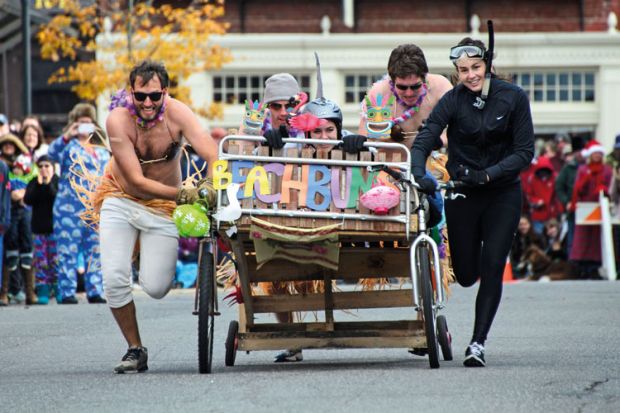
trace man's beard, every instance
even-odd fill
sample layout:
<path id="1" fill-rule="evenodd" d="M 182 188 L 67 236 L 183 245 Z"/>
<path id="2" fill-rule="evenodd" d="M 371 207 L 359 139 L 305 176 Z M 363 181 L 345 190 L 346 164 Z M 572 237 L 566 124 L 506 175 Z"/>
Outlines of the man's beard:
<path id="1" fill-rule="evenodd" d="M 162 104 L 160 104 L 153 107 L 153 111 L 151 116 L 147 118 L 144 114 L 144 107 L 141 107 L 138 112 L 138 116 L 145 121 L 149 122 L 155 120 L 159 114 L 161 110 L 162 106 Z"/>

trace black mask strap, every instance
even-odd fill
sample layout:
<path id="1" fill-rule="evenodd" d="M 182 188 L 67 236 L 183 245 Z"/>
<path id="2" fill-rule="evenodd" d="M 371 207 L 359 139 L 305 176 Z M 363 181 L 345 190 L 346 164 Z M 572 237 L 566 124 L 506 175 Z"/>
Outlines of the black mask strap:
<path id="1" fill-rule="evenodd" d="M 485 79 L 482 90 L 481 96 L 476 98 L 476 102 L 472 105 L 481 111 L 484 108 L 489 91 L 490 87 L 491 79 L 491 72 L 492 62 L 494 50 L 494 33 L 493 24 L 492 20 L 488 20 L 487 23 L 489 40 L 488 41 L 489 46 L 487 52 L 487 56 L 485 61 L 486 65 L 486 70 Z"/>

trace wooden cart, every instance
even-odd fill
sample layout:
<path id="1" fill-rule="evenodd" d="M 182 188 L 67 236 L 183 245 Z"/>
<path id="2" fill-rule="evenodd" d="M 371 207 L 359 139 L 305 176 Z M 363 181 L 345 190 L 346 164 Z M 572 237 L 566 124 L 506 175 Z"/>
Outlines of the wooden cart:
<path id="1" fill-rule="evenodd" d="M 226 345 L 226 365 L 234 366 L 236 351 L 333 348 L 408 348 L 428 349 L 431 367 L 439 367 L 438 348 L 442 348 L 444 359 L 451 359 L 450 338 L 444 318 L 436 314 L 443 305 L 444 295 L 436 244 L 426 234 L 418 238 L 418 224 L 424 215 L 416 192 L 405 188 L 401 194 L 401 204 L 382 216 L 375 215 L 357 202 L 351 202 L 344 208 L 337 208 L 337 202 L 331 202 L 325 211 L 311 210 L 298 196 L 301 191 L 292 190 L 286 204 L 276 202 L 266 203 L 256 196 L 239 200 L 243 216 L 235 222 L 236 232 L 229 223 L 214 222 L 213 226 L 232 248 L 238 272 L 238 283 L 243 302 L 239 304 L 239 321 L 230 322 Z M 358 155 L 347 154 L 340 150 L 317 150 L 313 148 L 272 150 L 261 146 L 254 155 L 250 150 L 240 151 L 234 140 L 258 140 L 254 138 L 233 136 L 225 138 L 220 147 L 220 171 L 215 180 L 229 172 L 231 180 L 240 180 L 239 176 L 257 173 L 253 166 L 268 165 L 269 194 L 278 194 L 285 180 L 299 181 L 307 178 L 310 168 L 304 170 L 303 165 L 322 165 L 331 167 L 330 186 L 335 179 L 340 181 L 339 187 L 332 190 L 335 197 L 349 190 L 349 199 L 361 194 L 365 188 L 356 189 L 353 181 L 357 178 L 368 188 L 375 173 L 368 170 L 371 165 L 386 165 L 402 171 L 409 177 L 410 163 L 409 152 L 405 146 L 398 144 L 373 144 L 380 152 L 363 152 Z M 252 232 L 257 222 L 293 229 L 315 229 L 338 224 L 337 234 L 339 245 L 337 269 L 315 264 L 300 265 L 294 258 L 284 259 L 278 258 L 258 264 Z M 199 363 L 201 373 L 210 373 L 213 345 L 213 324 L 217 309 L 214 256 L 218 244 L 212 239 L 203 239 L 201 249 L 196 304 L 199 321 Z M 343 291 L 333 288 L 333 280 L 379 279 L 379 278 L 405 277 L 413 280 L 412 288 L 388 289 L 364 291 Z M 371 321 L 337 321 L 335 310 L 344 310 L 403 307 L 403 317 L 399 320 Z M 323 290 L 319 292 L 278 295 L 258 295 L 255 287 L 258 283 L 323 281 Z M 256 321 L 256 314 L 283 312 L 321 312 L 325 321 L 282 323 Z M 288 175 L 273 164 L 293 165 Z M 218 208 L 227 203 L 220 192 Z M 289 139 L 290 143 L 314 141 Z M 247 180 L 258 191 L 259 186 L 252 180 Z"/>

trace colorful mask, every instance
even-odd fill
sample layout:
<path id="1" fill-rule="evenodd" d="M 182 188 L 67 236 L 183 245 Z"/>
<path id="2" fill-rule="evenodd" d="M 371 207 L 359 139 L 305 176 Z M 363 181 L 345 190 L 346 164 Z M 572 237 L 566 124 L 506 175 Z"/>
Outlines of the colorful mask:
<path id="1" fill-rule="evenodd" d="M 199 203 L 195 203 L 191 205 L 187 204 L 178 206 L 174 211 L 172 216 L 179 233 L 183 237 L 202 237 L 207 235 L 210 228 L 209 218 L 207 216 L 207 209 Z"/>
<path id="2" fill-rule="evenodd" d="M 246 100 L 245 103 L 245 111 L 243 119 L 243 124 L 245 133 L 249 135 L 261 135 L 261 131 L 265 117 L 264 108 L 263 104 L 258 101 L 253 102 Z"/>
<path id="3" fill-rule="evenodd" d="M 376 98 L 371 96 L 366 95 L 365 99 L 366 105 L 366 124 L 367 134 L 369 138 L 384 140 L 390 140 L 390 131 L 393 125 L 391 106 L 395 103 L 395 99 L 393 95 L 385 102 L 382 94 L 377 94 Z"/>

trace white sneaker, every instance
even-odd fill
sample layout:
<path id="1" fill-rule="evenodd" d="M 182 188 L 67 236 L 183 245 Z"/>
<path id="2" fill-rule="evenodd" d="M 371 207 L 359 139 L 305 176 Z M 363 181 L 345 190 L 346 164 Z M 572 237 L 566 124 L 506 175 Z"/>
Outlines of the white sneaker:
<path id="1" fill-rule="evenodd" d="M 484 346 L 476 342 L 473 342 L 467 347 L 463 364 L 467 367 L 485 367 L 485 362 L 484 355 L 485 351 Z"/>

